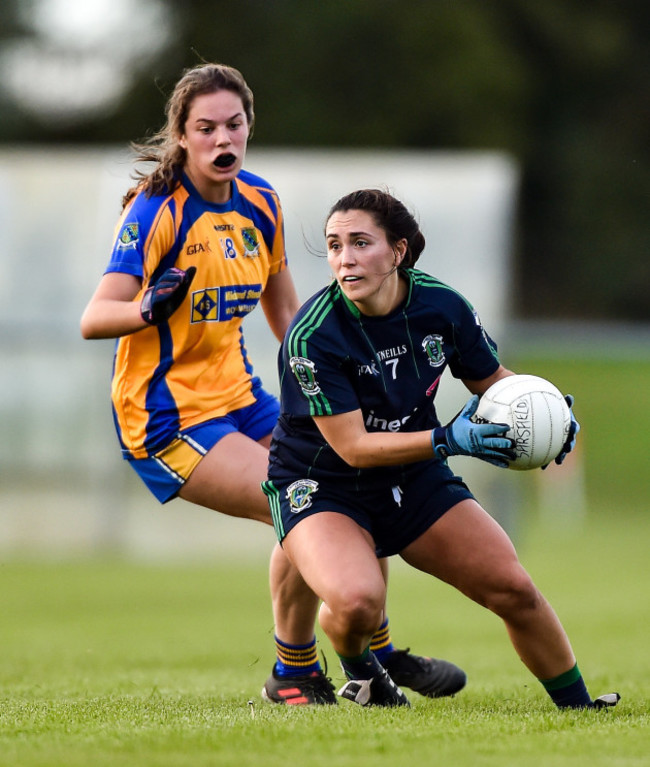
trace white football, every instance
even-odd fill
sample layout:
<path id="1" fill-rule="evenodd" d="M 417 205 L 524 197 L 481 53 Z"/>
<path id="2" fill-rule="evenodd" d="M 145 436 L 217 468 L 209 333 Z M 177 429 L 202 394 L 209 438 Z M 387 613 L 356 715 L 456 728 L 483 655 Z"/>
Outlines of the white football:
<path id="1" fill-rule="evenodd" d="M 571 423 L 571 414 L 563 395 L 550 381 L 534 375 L 512 375 L 500 380 L 491 386 L 482 396 L 473 420 L 479 422 L 506 423 L 510 428 L 507 434 L 515 440 L 515 459 L 509 462 L 509 468 L 517 470 L 528 470 L 543 466 L 553 461 L 561 451 L 568 435 Z"/>

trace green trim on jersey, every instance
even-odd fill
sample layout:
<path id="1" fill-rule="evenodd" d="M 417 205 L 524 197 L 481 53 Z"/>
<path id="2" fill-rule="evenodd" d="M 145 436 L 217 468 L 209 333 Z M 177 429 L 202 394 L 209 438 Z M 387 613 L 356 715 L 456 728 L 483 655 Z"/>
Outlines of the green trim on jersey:
<path id="1" fill-rule="evenodd" d="M 432 276 L 414 269 L 408 270 L 412 277 L 413 282 L 424 287 L 434 288 L 438 288 L 450 291 L 459 297 L 470 309 L 475 315 L 477 314 L 473 304 L 464 296 L 458 291 L 447 284 Z M 492 344 L 486 335 L 489 347 L 497 362 L 499 358 L 497 350 L 493 343 Z"/>
<path id="2" fill-rule="evenodd" d="M 311 335 L 319 329 L 328 315 L 334 308 L 335 302 L 341 298 L 342 294 L 338 289 L 338 285 L 334 282 L 325 293 L 316 301 L 296 324 L 291 331 L 287 340 L 287 347 L 290 359 L 298 357 L 307 358 L 308 342 Z M 328 400 L 321 391 L 309 396 L 310 415 L 315 416 L 332 415 L 332 410 Z"/>
<path id="3" fill-rule="evenodd" d="M 421 285 L 425 287 L 431 287 L 445 289 L 459 296 L 470 309 L 474 312 L 475 310 L 470 301 L 458 291 L 447 284 L 432 276 L 418 270 L 412 269 L 407 271 L 410 274 L 414 284 Z"/>

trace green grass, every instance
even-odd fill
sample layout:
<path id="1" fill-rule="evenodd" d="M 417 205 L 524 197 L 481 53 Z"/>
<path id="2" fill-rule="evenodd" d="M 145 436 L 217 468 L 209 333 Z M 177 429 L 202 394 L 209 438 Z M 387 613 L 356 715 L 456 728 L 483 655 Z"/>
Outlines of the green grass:
<path id="1" fill-rule="evenodd" d="M 343 701 L 337 708 L 297 710 L 263 704 L 258 693 L 273 660 L 271 616 L 267 596 L 265 563 L 217 567 L 141 565 L 113 560 L 70 563 L 6 562 L 0 567 L 2 631 L 0 642 L 0 766 L 140 765 L 283 765 L 288 761 L 313 765 L 395 765 L 412 761 L 464 765 L 626 765 L 646 765 L 650 749 L 648 688 L 650 684 L 650 661 L 647 650 L 650 601 L 647 578 L 648 525 L 640 518 L 606 520 L 602 517 L 570 536 L 532 525 L 520 547 L 521 557 L 566 624 L 592 694 L 618 690 L 624 698 L 615 711 L 558 713 L 516 657 L 498 620 L 449 588 L 396 562 L 392 574 L 390 611 L 395 642 L 455 660 L 468 671 L 469 686 L 455 699 L 432 701 L 412 693 L 412 710 L 365 710 Z M 326 640 L 321 640 L 335 683 L 342 681 Z"/>
<path id="2" fill-rule="evenodd" d="M 522 560 L 557 611 L 567 629 L 592 695 L 618 690 L 624 698 L 616 709 L 605 712 L 558 712 L 515 655 L 498 620 L 451 589 L 396 562 L 392 567 L 389 611 L 395 644 L 453 660 L 466 669 L 470 683 L 457 698 L 433 701 L 411 694 L 411 710 L 365 710 L 343 701 L 338 707 L 298 710 L 262 704 L 259 692 L 273 662 L 272 621 L 267 586 L 267 562 L 157 565 L 115 560 L 60 562 L 10 560 L 0 562 L 0 767 L 171 767 L 212 765 L 270 767 L 285 765 L 371 767 L 429 764 L 456 767 L 646 767 L 650 757 L 650 656 L 647 649 L 650 620 L 648 489 L 646 445 L 650 426 L 650 363 L 533 360 L 511 364 L 517 371 L 541 374 L 576 396 L 576 412 L 583 425 L 579 447 L 586 479 L 586 515 L 570 519 L 560 473 L 518 475 L 523 501 L 517 508 L 516 540 Z M 541 484 L 554 487 L 560 501 L 553 515 L 539 506 Z M 318 637 L 335 683 L 343 682 L 326 639 Z"/>

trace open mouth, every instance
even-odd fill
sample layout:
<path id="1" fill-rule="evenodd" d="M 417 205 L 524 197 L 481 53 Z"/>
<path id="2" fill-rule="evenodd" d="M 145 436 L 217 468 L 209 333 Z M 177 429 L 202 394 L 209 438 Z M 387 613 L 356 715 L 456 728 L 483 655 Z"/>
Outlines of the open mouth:
<path id="1" fill-rule="evenodd" d="M 226 168 L 232 166 L 236 161 L 236 155 L 230 153 L 220 155 L 214 160 L 213 164 L 218 168 Z"/>

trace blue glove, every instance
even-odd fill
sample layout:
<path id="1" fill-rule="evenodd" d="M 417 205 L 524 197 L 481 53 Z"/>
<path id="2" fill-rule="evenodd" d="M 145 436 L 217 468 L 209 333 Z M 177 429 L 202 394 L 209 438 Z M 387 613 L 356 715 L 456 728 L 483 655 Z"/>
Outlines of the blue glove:
<path id="1" fill-rule="evenodd" d="M 185 271 L 175 267 L 168 268 L 145 293 L 142 300 L 140 309 L 142 318 L 150 325 L 157 325 L 168 320 L 180 305 L 186 296 L 196 271 L 196 267 L 192 266 Z"/>
<path id="2" fill-rule="evenodd" d="M 479 396 L 475 394 L 466 404 L 463 409 L 447 426 L 435 428 L 432 432 L 432 442 L 436 456 L 442 460 L 453 455 L 463 455 L 472 456 L 488 462 L 502 468 L 508 468 L 508 459 L 515 459 L 514 441 L 504 436 L 510 427 L 506 424 L 482 423 L 475 423 L 470 420 L 478 408 Z"/>
<path id="3" fill-rule="evenodd" d="M 572 409 L 574 401 L 574 397 L 571 395 L 566 395 L 565 400 L 569 408 L 571 417 L 571 422 L 567 438 L 563 446 L 561 451 L 554 460 L 557 465 L 561 465 L 566 457 L 575 447 L 577 435 L 580 430 L 580 425 L 575 417 Z M 542 466 L 542 470 L 546 469 L 549 464 Z"/>

